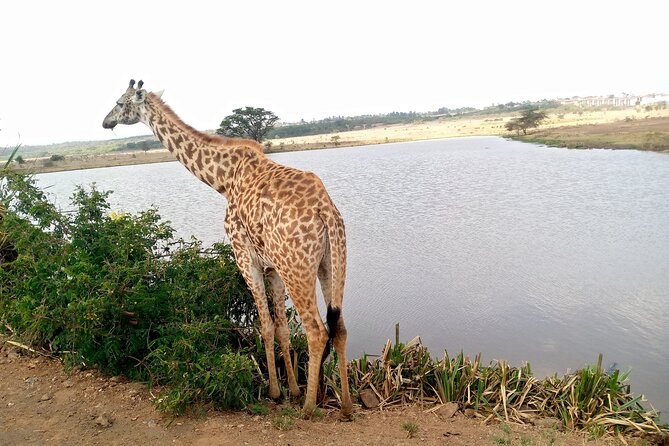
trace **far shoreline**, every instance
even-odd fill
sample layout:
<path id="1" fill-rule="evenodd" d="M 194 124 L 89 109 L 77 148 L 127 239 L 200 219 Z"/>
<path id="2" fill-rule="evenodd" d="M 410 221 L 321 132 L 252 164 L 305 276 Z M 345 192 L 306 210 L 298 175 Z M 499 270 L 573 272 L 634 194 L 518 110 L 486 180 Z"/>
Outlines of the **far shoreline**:
<path id="1" fill-rule="evenodd" d="M 525 135 L 518 135 L 507 132 L 503 124 L 514 116 L 494 117 L 487 116 L 462 119 L 446 119 L 435 121 L 404 124 L 338 133 L 269 140 L 265 142 L 268 154 L 310 150 L 325 149 L 454 138 L 472 136 L 494 136 L 513 139 L 519 141 L 556 147 L 578 149 L 626 149 L 669 153 L 669 110 L 663 110 L 640 117 L 630 115 L 634 110 L 595 111 L 589 114 L 575 113 L 571 116 L 550 115 L 543 125 Z M 177 161 L 170 152 L 163 148 L 148 151 L 112 152 L 97 154 L 65 154 L 57 160 L 47 157 L 27 159 L 20 165 L 13 162 L 12 169 L 28 173 L 43 173 Z"/>

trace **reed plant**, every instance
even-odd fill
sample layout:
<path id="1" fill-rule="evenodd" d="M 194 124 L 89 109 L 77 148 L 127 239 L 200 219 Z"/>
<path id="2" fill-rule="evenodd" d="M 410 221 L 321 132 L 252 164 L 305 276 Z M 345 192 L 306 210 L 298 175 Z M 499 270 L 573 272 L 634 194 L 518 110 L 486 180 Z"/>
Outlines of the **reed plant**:
<path id="1" fill-rule="evenodd" d="M 618 370 L 606 371 L 602 368 L 602 354 L 598 357 L 597 365 L 560 376 L 554 375 L 541 379 L 534 376 L 529 363 L 514 368 L 505 361 L 494 361 L 484 366 L 479 353 L 472 359 L 461 352 L 452 357 L 446 352 L 440 361 L 431 357 L 418 337 L 406 344 L 387 342 L 382 354 L 372 361 L 367 354 L 351 361 L 349 374 L 352 388 L 358 392 L 369 388 L 377 395 L 382 409 L 414 402 L 432 408 L 447 402 L 456 402 L 461 410 L 470 409 L 484 421 L 499 420 L 509 423 L 531 423 L 541 418 L 555 418 L 567 429 L 614 434 L 651 433 L 669 434 L 669 426 L 661 424 L 657 410 L 644 408 L 641 396 L 633 395 L 627 382 L 628 374 Z"/>

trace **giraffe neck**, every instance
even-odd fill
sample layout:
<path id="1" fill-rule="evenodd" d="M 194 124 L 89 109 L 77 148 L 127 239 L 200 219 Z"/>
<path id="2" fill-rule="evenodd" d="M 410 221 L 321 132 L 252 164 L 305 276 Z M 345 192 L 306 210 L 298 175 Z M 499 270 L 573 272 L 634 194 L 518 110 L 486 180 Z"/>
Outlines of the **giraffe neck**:
<path id="1" fill-rule="evenodd" d="M 168 150 L 192 173 L 202 181 L 224 195 L 229 199 L 229 195 L 233 187 L 235 173 L 238 169 L 244 150 L 240 143 L 246 144 L 257 150 L 252 141 L 228 139 L 198 131 L 182 121 L 160 98 L 152 93 L 148 93 L 146 100 L 146 111 L 143 122 L 150 127 L 155 135 Z"/>

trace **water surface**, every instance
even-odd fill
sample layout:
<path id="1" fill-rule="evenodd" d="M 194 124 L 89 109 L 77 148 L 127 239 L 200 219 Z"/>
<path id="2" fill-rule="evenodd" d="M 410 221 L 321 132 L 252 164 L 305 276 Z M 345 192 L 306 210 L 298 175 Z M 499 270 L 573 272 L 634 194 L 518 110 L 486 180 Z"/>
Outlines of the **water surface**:
<path id="1" fill-rule="evenodd" d="M 346 221 L 349 255 L 344 314 L 349 332 L 349 354 L 378 353 L 386 339 L 394 337 L 394 324 L 399 321 L 403 341 L 419 335 L 437 357 L 440 351 L 482 352 L 484 361 L 504 358 L 517 365 L 527 359 L 538 376 L 595 363 L 601 351 L 607 364 L 631 371 L 634 392 L 648 394 L 657 407 L 669 412 L 669 391 L 667 382 L 669 336 L 669 155 L 629 151 L 555 149 L 490 137 L 467 138 L 279 154 L 270 156 L 280 163 L 316 172 L 323 180 Z M 100 188 L 115 190 L 110 200 L 115 211 L 138 211 L 154 204 L 184 238 L 194 235 L 209 244 L 223 239 L 224 200 L 175 162 L 46 174 L 37 176 L 64 208 L 75 184 L 97 183 Z"/>

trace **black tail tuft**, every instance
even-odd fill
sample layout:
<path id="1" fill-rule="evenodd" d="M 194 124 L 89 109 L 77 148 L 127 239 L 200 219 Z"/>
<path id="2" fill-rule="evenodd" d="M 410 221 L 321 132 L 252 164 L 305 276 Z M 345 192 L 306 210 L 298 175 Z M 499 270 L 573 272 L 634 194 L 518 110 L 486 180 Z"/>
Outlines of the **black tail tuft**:
<path id="1" fill-rule="evenodd" d="M 341 311 L 339 308 L 334 308 L 328 305 L 327 310 L 326 320 L 327 322 L 329 339 L 332 340 L 336 335 L 339 320 Z"/>
<path id="2" fill-rule="evenodd" d="M 325 346 L 324 351 L 321 362 L 321 366 L 331 351 L 331 347 L 332 341 L 336 334 L 341 311 L 339 308 L 334 308 L 328 305 L 326 317 L 327 326 L 328 330 L 328 335 L 329 339 Z"/>

